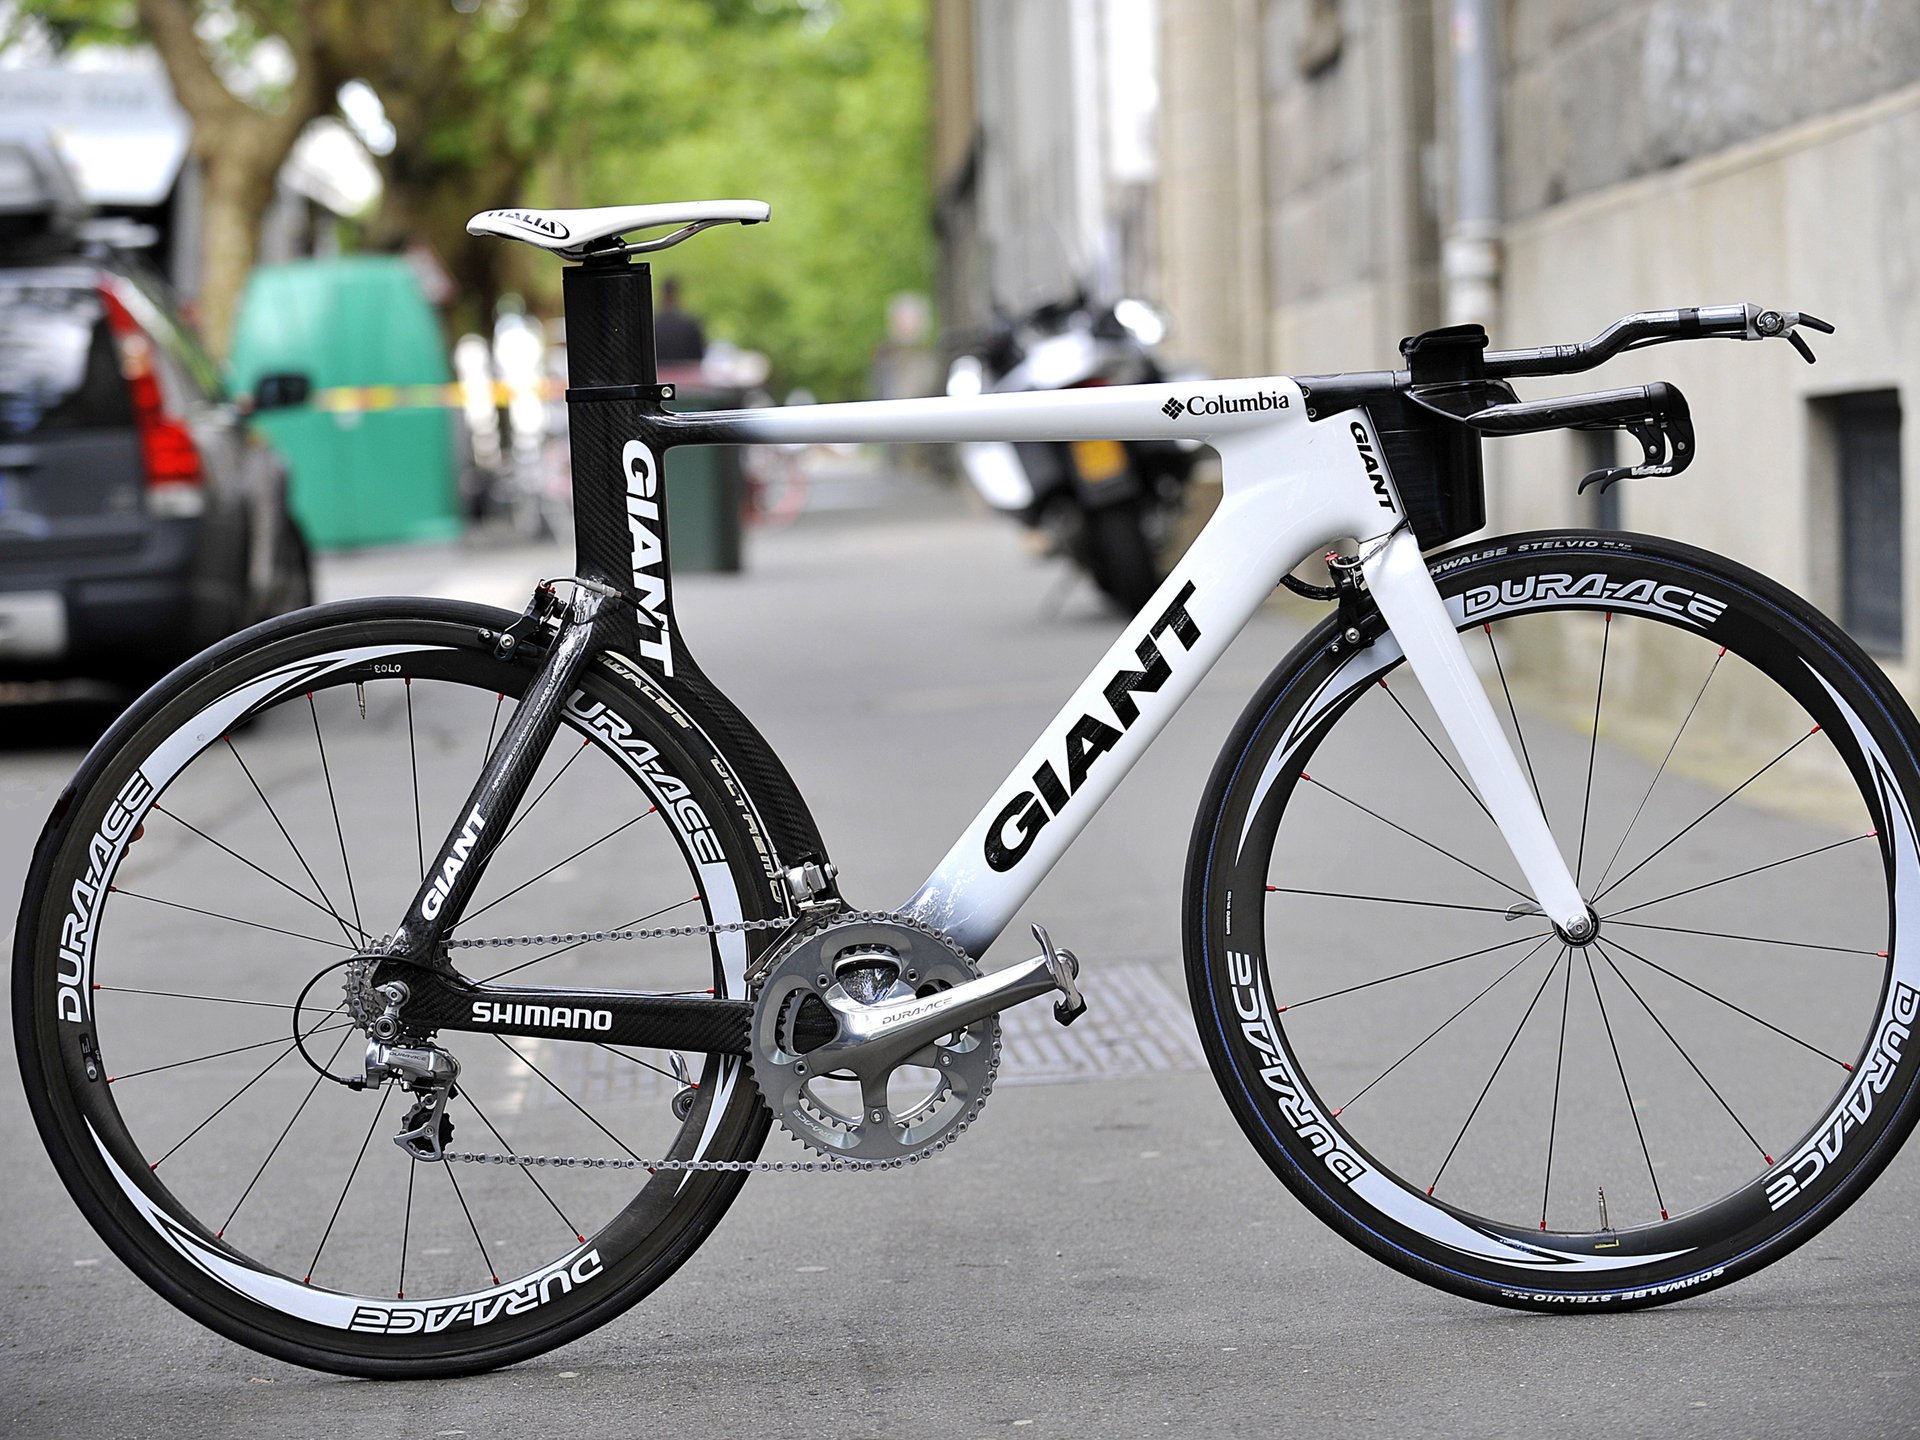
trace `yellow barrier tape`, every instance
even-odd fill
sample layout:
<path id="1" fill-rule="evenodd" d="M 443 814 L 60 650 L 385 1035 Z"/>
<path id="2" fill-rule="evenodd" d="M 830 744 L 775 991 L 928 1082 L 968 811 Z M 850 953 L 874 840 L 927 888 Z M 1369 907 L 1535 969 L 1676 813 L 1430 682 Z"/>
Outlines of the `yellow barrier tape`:
<path id="1" fill-rule="evenodd" d="M 548 379 L 528 388 L 497 381 L 474 387 L 458 383 L 405 385 L 343 386 L 314 390 L 309 400 L 314 409 L 334 414 L 375 412 L 402 409 L 466 408 L 472 398 L 502 409 L 528 393 L 542 400 L 562 398 L 565 386 L 559 381 Z"/>

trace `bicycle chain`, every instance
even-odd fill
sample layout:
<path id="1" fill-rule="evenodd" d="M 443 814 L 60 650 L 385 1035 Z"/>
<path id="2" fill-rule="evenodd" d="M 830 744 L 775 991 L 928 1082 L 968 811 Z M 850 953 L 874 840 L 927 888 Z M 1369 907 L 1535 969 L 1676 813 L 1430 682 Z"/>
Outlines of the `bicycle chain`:
<path id="1" fill-rule="evenodd" d="M 818 1161 L 778 1161 L 686 1160 L 443 1152 L 444 1162 L 536 1168 L 639 1169 L 654 1172 L 732 1172 L 817 1173 L 896 1170 L 921 1161 L 951 1145 L 971 1124 L 980 1107 L 976 1104 L 974 1112 L 962 1120 L 953 1133 L 927 1150 L 887 1160 L 850 1161 L 830 1158 Z M 680 926 L 523 936 L 443 940 L 447 949 L 493 948 L 532 945 L 557 945 L 670 938 L 794 928 L 811 929 L 808 916 Z M 815 923 L 906 923 L 932 934 L 931 926 L 886 912 L 840 911 L 823 912 Z M 983 1103 L 990 1090 L 978 1097 Z"/>
<path id="2" fill-rule="evenodd" d="M 448 949 L 469 949 L 543 945 L 575 945 L 588 943 L 675 938 L 702 935 L 788 929 L 797 923 L 793 917 L 682 926 L 558 933 L 554 934 L 442 940 L 442 945 Z"/>

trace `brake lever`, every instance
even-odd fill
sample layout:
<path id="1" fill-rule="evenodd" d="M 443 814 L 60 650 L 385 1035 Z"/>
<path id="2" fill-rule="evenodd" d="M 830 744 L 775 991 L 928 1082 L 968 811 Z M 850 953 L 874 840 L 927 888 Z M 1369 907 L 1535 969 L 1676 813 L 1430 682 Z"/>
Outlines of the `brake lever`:
<path id="1" fill-rule="evenodd" d="M 1688 468 L 1695 452 L 1695 438 L 1688 407 L 1682 395 L 1669 387 L 1668 407 L 1663 414 L 1630 420 L 1616 427 L 1592 427 L 1624 429 L 1642 445 L 1644 459 L 1637 465 L 1600 468 L 1584 475 L 1577 487 L 1577 493 L 1583 493 L 1593 485 L 1603 493 L 1622 480 L 1674 476 Z"/>
<path id="2" fill-rule="evenodd" d="M 1803 325 L 1826 334 L 1835 333 L 1835 326 L 1817 317 L 1801 312 L 1781 312 L 1769 309 L 1752 318 L 1752 327 L 1760 338 L 1785 337 L 1807 363 L 1816 363 L 1816 358 L 1808 343 L 1797 332 L 1797 327 Z"/>

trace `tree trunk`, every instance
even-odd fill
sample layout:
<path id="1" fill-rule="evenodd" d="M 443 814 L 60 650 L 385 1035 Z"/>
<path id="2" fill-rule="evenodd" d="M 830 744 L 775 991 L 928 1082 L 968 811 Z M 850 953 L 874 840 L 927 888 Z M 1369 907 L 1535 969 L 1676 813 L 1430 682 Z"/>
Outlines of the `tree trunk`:
<path id="1" fill-rule="evenodd" d="M 203 171 L 202 287 L 198 305 L 202 338 L 216 356 L 224 358 L 231 342 L 231 325 L 257 249 L 259 227 L 272 197 L 275 176 L 306 124 L 331 106 L 331 95 L 320 88 L 311 39 L 303 24 L 285 36 L 297 66 L 281 109 L 271 113 L 258 109 L 229 90 L 213 66 L 194 29 L 199 10 L 193 0 L 137 0 L 141 26 L 163 59 L 175 96 L 193 124 L 193 151 Z M 306 6 L 296 6 L 294 13 L 304 20 Z"/>
<path id="2" fill-rule="evenodd" d="M 276 158 L 250 147 L 196 146 L 202 166 L 203 226 L 201 252 L 201 286 L 196 309 L 202 340 L 216 357 L 225 360 L 232 342 L 232 327 L 257 250 L 261 221 L 273 197 L 274 181 L 285 152 Z"/>

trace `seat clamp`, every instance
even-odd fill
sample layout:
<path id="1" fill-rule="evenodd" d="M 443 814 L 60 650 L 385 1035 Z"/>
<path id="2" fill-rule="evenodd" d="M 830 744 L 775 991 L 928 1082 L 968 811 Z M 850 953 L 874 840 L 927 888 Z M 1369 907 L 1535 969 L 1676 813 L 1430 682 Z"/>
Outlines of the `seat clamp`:
<path id="1" fill-rule="evenodd" d="M 621 385 L 583 386 L 570 387 L 563 393 L 567 404 L 639 400 L 657 405 L 673 398 L 676 388 L 671 384 L 639 385 Z"/>

